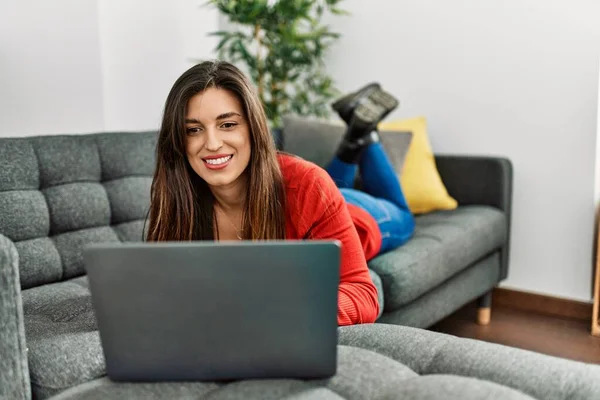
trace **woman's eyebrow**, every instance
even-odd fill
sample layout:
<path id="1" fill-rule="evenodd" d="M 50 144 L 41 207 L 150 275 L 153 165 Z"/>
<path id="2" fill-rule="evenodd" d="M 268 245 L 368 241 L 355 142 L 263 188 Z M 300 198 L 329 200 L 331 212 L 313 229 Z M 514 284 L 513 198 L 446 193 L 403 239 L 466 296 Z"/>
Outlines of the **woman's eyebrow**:
<path id="1" fill-rule="evenodd" d="M 216 119 L 218 120 L 230 118 L 234 116 L 238 116 L 241 117 L 241 115 L 239 113 L 232 111 L 218 115 Z"/>
<path id="2" fill-rule="evenodd" d="M 217 116 L 215 120 L 220 120 L 230 118 L 234 116 L 236 116 L 240 117 L 242 116 L 238 113 L 234 111 L 230 111 L 230 112 L 223 113 Z M 195 124 L 201 124 L 201 123 L 198 119 L 192 118 L 186 118 L 184 123 Z"/>

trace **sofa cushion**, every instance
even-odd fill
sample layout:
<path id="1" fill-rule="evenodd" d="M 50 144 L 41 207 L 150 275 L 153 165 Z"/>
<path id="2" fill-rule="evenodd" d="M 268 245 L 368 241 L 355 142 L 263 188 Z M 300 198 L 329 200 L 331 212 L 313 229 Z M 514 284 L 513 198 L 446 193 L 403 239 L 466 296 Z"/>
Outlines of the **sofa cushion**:
<path id="1" fill-rule="evenodd" d="M 141 399 L 186 398 L 218 400 L 251 399 L 269 400 L 282 399 L 355 399 L 359 400 L 398 399 L 417 399 L 422 400 L 443 398 L 451 400 L 474 399 L 501 400 L 532 400 L 530 397 L 502 385 L 471 378 L 451 376 L 420 376 L 403 364 L 375 352 L 348 346 L 338 346 L 338 372 L 333 378 L 321 380 L 293 380 L 289 379 L 267 380 L 244 380 L 218 384 L 210 382 L 162 383 L 116 383 L 106 379 L 100 379 L 62 393 L 53 400 L 82 399 Z"/>
<path id="2" fill-rule="evenodd" d="M 100 182 L 101 176 L 100 160 L 95 135 L 51 135 L 49 136 L 39 136 L 23 140 L 31 140 L 37 157 L 40 176 L 40 185 L 42 189 L 77 182 Z"/>
<path id="3" fill-rule="evenodd" d="M 512 388 L 537 399 L 551 400 L 580 400 L 597 399 L 600 392 L 600 366 L 551 356 L 507 346 L 471 339 L 467 339 L 411 327 L 383 324 L 363 324 L 339 328 L 339 345 L 359 347 L 384 355 L 405 365 L 422 376 L 444 375 L 461 376 L 495 383 Z M 487 399 L 484 395 L 476 398 Z M 447 398 L 441 395 L 437 398 Z"/>
<path id="4" fill-rule="evenodd" d="M 1 142 L 0 151 L 0 192 L 16 190 L 37 190 L 40 186 L 40 175 L 38 167 L 38 160 L 33 147 L 30 141 L 25 141 L 18 138 L 3 138 Z"/>
<path id="5" fill-rule="evenodd" d="M 86 276 L 71 280 L 27 289 L 22 292 L 26 336 L 28 347 L 28 360 L 33 392 L 36 398 L 44 398 L 55 394 L 68 388 L 100 377 L 105 374 L 105 365 Z"/>
<path id="6" fill-rule="evenodd" d="M 377 289 L 378 295 L 378 300 L 380 308 L 377 317 L 378 318 L 382 315 L 384 308 L 384 295 L 382 283 L 381 279 L 377 274 L 376 272 L 370 269 L 369 268 L 369 273 L 372 280 Z"/>
<path id="7" fill-rule="evenodd" d="M 416 217 L 416 226 L 414 237 L 404 245 L 387 253 L 380 255 L 369 262 L 369 267 L 375 271 L 382 280 L 385 297 L 385 309 L 389 311 L 394 310 L 414 300 L 472 264 L 500 248 L 505 243 L 507 235 L 507 225 L 505 213 L 491 207 L 470 205 L 472 206 L 462 206 L 454 210 L 435 212 Z"/>
<path id="8" fill-rule="evenodd" d="M 448 400 L 468 400 L 472 399 L 499 400 L 533 400 L 533 398 L 509 387 L 482 380 L 451 375 L 438 375 L 421 376 L 419 379 L 410 380 L 399 386 L 394 398 L 399 399 L 437 400 L 441 399 Z"/>
<path id="9" fill-rule="evenodd" d="M 19 270 L 23 289 L 51 283 L 83 275 L 81 259 L 82 247 L 90 242 L 107 241 L 113 242 L 131 237 L 141 240 L 142 231 L 132 236 L 132 228 L 138 229 L 137 221 L 145 219 L 149 204 L 150 188 L 155 162 L 156 131 L 142 132 L 116 132 L 80 135 L 57 135 L 14 138 L 0 138 L 0 233 L 15 243 L 19 256 Z"/>

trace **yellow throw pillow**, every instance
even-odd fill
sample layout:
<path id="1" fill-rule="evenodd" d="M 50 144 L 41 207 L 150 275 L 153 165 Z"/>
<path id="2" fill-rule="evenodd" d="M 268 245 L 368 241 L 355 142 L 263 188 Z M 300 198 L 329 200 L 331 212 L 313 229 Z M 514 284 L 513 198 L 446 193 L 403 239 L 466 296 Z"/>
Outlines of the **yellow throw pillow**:
<path id="1" fill-rule="evenodd" d="M 401 176 L 401 185 L 408 203 L 409 207 L 414 214 L 420 214 L 440 210 L 449 210 L 457 208 L 457 201 L 450 196 L 439 175 L 427 133 L 426 121 L 425 117 L 416 117 L 411 119 L 385 122 L 378 124 L 379 131 L 411 131 L 413 135 L 412 142 L 407 153 Z"/>

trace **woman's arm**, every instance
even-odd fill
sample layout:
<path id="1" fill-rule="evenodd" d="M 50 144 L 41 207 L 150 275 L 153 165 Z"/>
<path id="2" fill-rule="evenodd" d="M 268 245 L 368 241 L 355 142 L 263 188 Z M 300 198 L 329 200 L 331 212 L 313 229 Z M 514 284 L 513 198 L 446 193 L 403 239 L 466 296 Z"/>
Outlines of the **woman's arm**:
<path id="1" fill-rule="evenodd" d="M 299 193 L 302 198 L 301 203 L 304 209 L 302 215 L 304 230 L 306 239 L 338 239 L 341 243 L 341 258 L 340 279 L 338 299 L 338 325 L 347 325 L 374 322 L 379 312 L 379 306 L 376 287 L 373 283 L 369 273 L 366 260 L 361 242 L 349 212 L 344 198 L 327 172 L 316 166 L 308 170 L 303 178 Z"/>

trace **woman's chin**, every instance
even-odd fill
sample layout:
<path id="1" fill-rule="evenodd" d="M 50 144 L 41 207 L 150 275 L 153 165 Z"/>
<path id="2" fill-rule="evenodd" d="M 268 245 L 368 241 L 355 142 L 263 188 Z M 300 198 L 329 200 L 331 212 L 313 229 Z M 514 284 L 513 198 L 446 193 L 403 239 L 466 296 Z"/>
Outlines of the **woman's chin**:
<path id="1" fill-rule="evenodd" d="M 212 178 L 214 179 L 205 179 L 205 180 L 210 187 L 225 187 L 232 184 L 233 180 L 229 179 L 225 179 L 221 178 L 217 179 Z"/>
<path id="2" fill-rule="evenodd" d="M 212 174 L 208 174 L 208 176 L 204 176 L 203 178 L 210 187 L 225 187 L 233 185 L 237 179 L 237 177 L 236 176 L 232 176 L 229 174 L 222 176 L 209 176 Z"/>

